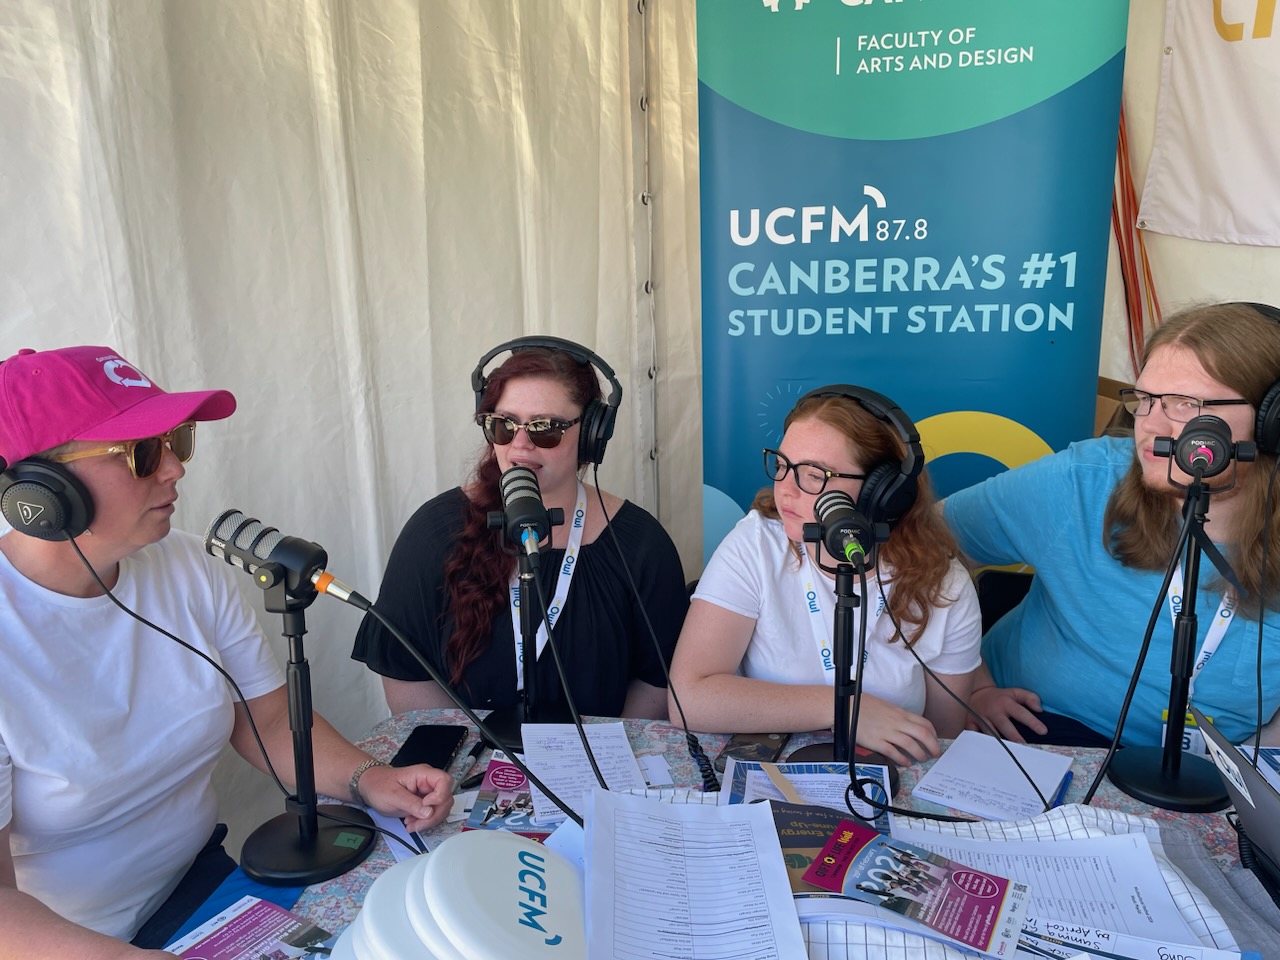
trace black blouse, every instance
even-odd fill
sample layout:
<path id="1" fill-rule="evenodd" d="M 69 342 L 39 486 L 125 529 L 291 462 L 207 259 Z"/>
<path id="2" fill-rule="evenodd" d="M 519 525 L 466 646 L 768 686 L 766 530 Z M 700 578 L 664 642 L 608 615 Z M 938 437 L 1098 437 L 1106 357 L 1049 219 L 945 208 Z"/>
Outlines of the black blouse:
<path id="1" fill-rule="evenodd" d="M 590 716 L 620 716 L 631 680 L 638 679 L 659 688 L 667 686 L 660 658 L 668 665 L 689 604 L 682 569 L 675 546 L 661 525 L 644 509 L 625 501 L 610 523 L 618 543 L 606 528 L 595 541 L 582 545 L 567 600 L 552 633 L 579 711 Z M 419 508 L 400 533 L 389 560 L 376 605 L 379 611 L 406 634 L 425 658 L 448 679 L 447 641 L 452 631 L 443 568 L 463 527 L 466 497 L 460 487 L 437 496 Z M 470 708 L 499 708 L 517 701 L 515 640 L 506 589 L 493 626 L 490 645 L 465 670 L 459 692 Z M 367 614 L 359 628 L 352 655 L 383 676 L 409 681 L 429 680 L 424 670 L 382 625 Z M 539 700 L 549 704 L 565 702 L 551 652 L 545 648 L 536 665 Z M 541 552 L 539 588 L 549 605 L 565 550 L 547 548 Z M 660 653 L 640 611 L 647 612 Z M 640 599 L 628 584 L 628 568 Z"/>

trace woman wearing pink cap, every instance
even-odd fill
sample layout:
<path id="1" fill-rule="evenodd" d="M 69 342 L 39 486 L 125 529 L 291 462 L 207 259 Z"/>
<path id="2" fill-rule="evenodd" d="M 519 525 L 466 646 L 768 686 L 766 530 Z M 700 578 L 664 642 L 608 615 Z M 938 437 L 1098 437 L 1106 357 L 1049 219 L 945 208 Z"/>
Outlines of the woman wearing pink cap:
<path id="1" fill-rule="evenodd" d="M 108 347 L 76 347 L 42 352 L 23 350 L 0 366 L 0 509 L 9 527 L 0 537 L 0 958 L 108 958 L 153 955 L 188 916 L 234 865 L 221 850 L 211 772 L 227 742 L 255 766 L 266 769 L 244 713 L 221 676 L 201 659 L 125 614 L 105 595 L 104 585 L 123 603 L 221 664 L 238 681 L 276 771 L 292 771 L 292 741 L 282 675 L 226 567 L 206 556 L 197 537 L 169 529 L 184 465 L 193 453 L 196 422 L 225 419 L 236 407 L 227 391 L 167 393 Z M 411 830 L 434 825 L 450 810 L 452 779 L 427 765 L 394 769 L 372 760 L 316 714 L 313 732 L 317 790 L 328 795 L 352 796 L 385 814 L 404 817 Z"/>

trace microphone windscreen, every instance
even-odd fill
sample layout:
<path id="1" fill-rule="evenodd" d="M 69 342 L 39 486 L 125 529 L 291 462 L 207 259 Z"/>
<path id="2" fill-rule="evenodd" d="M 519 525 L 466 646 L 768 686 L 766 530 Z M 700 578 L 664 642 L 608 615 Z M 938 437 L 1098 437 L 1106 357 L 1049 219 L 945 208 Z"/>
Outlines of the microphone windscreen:
<path id="1" fill-rule="evenodd" d="M 828 523 L 835 511 L 854 511 L 856 507 L 854 501 L 846 492 L 838 490 L 829 490 L 822 494 L 815 502 L 815 518 L 821 523 Z"/>
<path id="2" fill-rule="evenodd" d="M 265 562 L 283 538 L 280 532 L 236 510 L 227 510 L 212 521 L 205 535 L 204 541 L 207 549 L 215 545 L 221 547 L 225 545 L 242 556 L 250 556 Z"/>
<path id="3" fill-rule="evenodd" d="M 540 490 L 535 474 L 530 468 L 518 466 L 510 469 L 503 474 L 500 479 L 500 487 L 501 495 L 504 505 L 509 505 L 519 497 L 531 497 L 540 499 Z"/>

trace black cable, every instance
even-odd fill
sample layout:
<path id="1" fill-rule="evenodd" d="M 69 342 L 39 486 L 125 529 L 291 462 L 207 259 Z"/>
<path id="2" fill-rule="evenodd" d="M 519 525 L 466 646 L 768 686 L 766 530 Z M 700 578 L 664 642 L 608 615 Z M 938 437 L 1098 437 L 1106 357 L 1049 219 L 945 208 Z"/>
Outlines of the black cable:
<path id="1" fill-rule="evenodd" d="M 1183 524 L 1149 619 L 1128 688 L 1122 703 L 1111 743 L 1094 779 L 1082 800 L 1083 804 L 1089 804 L 1100 785 L 1119 746 L 1125 722 L 1149 649 L 1162 607 L 1166 601 L 1169 588 L 1190 535 L 1194 511 L 1193 505 L 1188 503 L 1184 511 Z"/>
<path id="2" fill-rule="evenodd" d="M 1264 504 L 1264 512 L 1258 614 L 1258 637 L 1255 668 L 1255 685 L 1256 719 L 1251 765 L 1257 770 L 1261 745 L 1261 732 L 1263 725 L 1263 686 L 1262 682 L 1264 625 L 1267 604 L 1266 581 L 1268 569 L 1268 556 L 1271 537 L 1270 522 L 1272 511 L 1273 496 L 1277 474 L 1280 470 L 1280 457 L 1278 457 L 1269 477 Z"/>
<path id="3" fill-rule="evenodd" d="M 244 711 L 254 738 L 270 776 L 286 799 L 292 796 L 275 771 L 258 731 L 245 697 L 236 682 L 224 668 L 203 652 L 161 627 L 151 622 L 122 603 L 107 586 L 92 565 L 84 555 L 74 537 L 66 537 L 68 542 L 100 588 L 113 604 L 134 619 L 180 645 L 210 664 L 223 678 L 233 691 Z"/>
<path id="4" fill-rule="evenodd" d="M 858 778 L 856 771 L 856 732 L 863 688 L 865 651 L 866 647 L 867 607 L 868 595 L 865 564 L 860 560 L 854 566 L 859 577 L 861 614 L 859 618 L 859 642 L 855 656 L 856 664 L 855 685 L 849 721 L 849 730 L 847 740 L 850 749 L 849 772 L 850 781 L 844 792 L 844 799 L 848 810 L 852 815 L 870 825 L 876 817 L 868 818 L 856 810 L 850 797 L 851 792 L 859 800 L 879 813 L 887 812 L 902 816 L 946 822 L 971 822 L 973 818 L 931 813 L 898 807 L 888 802 L 871 797 L 865 790 L 865 785 L 882 786 L 873 778 Z M 823 545 L 819 543 L 814 549 L 819 555 Z M 828 570 L 819 562 L 819 569 Z"/>
<path id="5" fill-rule="evenodd" d="M 537 595 L 542 614 L 542 621 L 547 631 L 547 644 L 551 651 L 553 660 L 564 692 L 571 717 L 594 775 L 601 789 L 609 789 L 595 758 L 584 729 L 554 637 L 545 598 L 535 579 L 535 588 L 533 592 Z"/>
<path id="6" fill-rule="evenodd" d="M 381 834 L 390 840 L 394 840 L 406 848 L 415 856 L 423 852 L 398 835 L 375 825 L 352 820 L 317 809 L 318 816 L 325 819 L 350 826 L 374 831 Z"/>
<path id="7" fill-rule="evenodd" d="M 451 687 L 436 668 L 418 651 L 403 633 L 366 598 L 353 591 L 347 598 L 334 593 L 329 594 L 373 616 L 400 644 L 446 694 L 477 728 L 481 736 L 492 743 L 501 743 L 488 727 Z M 521 772 L 579 826 L 584 825 L 581 817 L 541 781 L 515 753 L 510 753 L 506 756 Z"/>
<path id="8" fill-rule="evenodd" d="M 998 732 L 990 723 L 961 698 L 955 694 L 923 660 L 915 650 L 912 642 L 908 641 L 888 601 L 883 582 L 877 576 L 877 584 L 882 604 L 895 629 L 894 639 L 900 638 L 908 650 L 929 678 L 983 727 L 983 732 L 994 737 L 1022 775 L 1032 787 L 1046 812 L 1051 809 L 1051 801 L 1046 797 Z"/>
<path id="9" fill-rule="evenodd" d="M 679 714 L 690 756 L 698 769 L 704 792 L 716 792 L 721 788 L 712 762 L 703 749 L 696 735 L 690 729 L 677 693 L 671 681 L 667 658 L 662 649 L 628 565 L 622 547 L 609 517 L 598 479 L 598 464 L 593 464 L 593 482 L 605 521 L 605 527 L 609 532 L 626 578 L 655 649 L 673 702 Z"/>

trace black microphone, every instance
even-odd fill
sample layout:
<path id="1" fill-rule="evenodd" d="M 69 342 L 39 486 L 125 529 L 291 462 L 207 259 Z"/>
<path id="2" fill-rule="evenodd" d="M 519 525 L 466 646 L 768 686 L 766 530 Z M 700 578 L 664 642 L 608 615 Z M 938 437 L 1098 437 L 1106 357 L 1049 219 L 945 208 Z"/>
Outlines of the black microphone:
<path id="1" fill-rule="evenodd" d="M 490 513 L 488 519 L 490 528 L 505 528 L 507 539 L 521 547 L 529 557 L 538 557 L 540 541 L 549 535 L 552 525 L 563 522 L 563 511 L 556 507 L 550 511 L 544 506 L 535 472 L 527 467 L 515 466 L 503 473 L 499 481 L 503 511 Z"/>
<path id="2" fill-rule="evenodd" d="M 326 572 L 327 553 L 319 544 L 299 538 L 286 536 L 237 510 L 227 510 L 215 517 L 208 527 L 203 540 L 206 551 L 211 555 L 249 572 L 263 589 L 274 586 L 283 576 L 286 581 L 286 592 L 296 599 L 314 592 L 326 593 L 366 610 L 371 602 Z"/>
<path id="3" fill-rule="evenodd" d="M 1187 423 L 1172 446 L 1172 455 L 1175 462 L 1183 472 L 1205 478 L 1216 476 L 1226 470 L 1234 455 L 1237 460 L 1250 461 L 1254 460 L 1254 445 L 1250 443 L 1233 444 L 1230 427 L 1220 418 L 1208 415 L 1202 415 L 1194 418 Z"/>
<path id="4" fill-rule="evenodd" d="M 867 564 L 876 542 L 875 530 L 870 521 L 858 511 L 854 502 L 848 494 L 839 490 L 831 490 L 818 497 L 814 510 L 815 518 L 823 528 L 823 543 L 831 556 L 856 564 Z"/>

